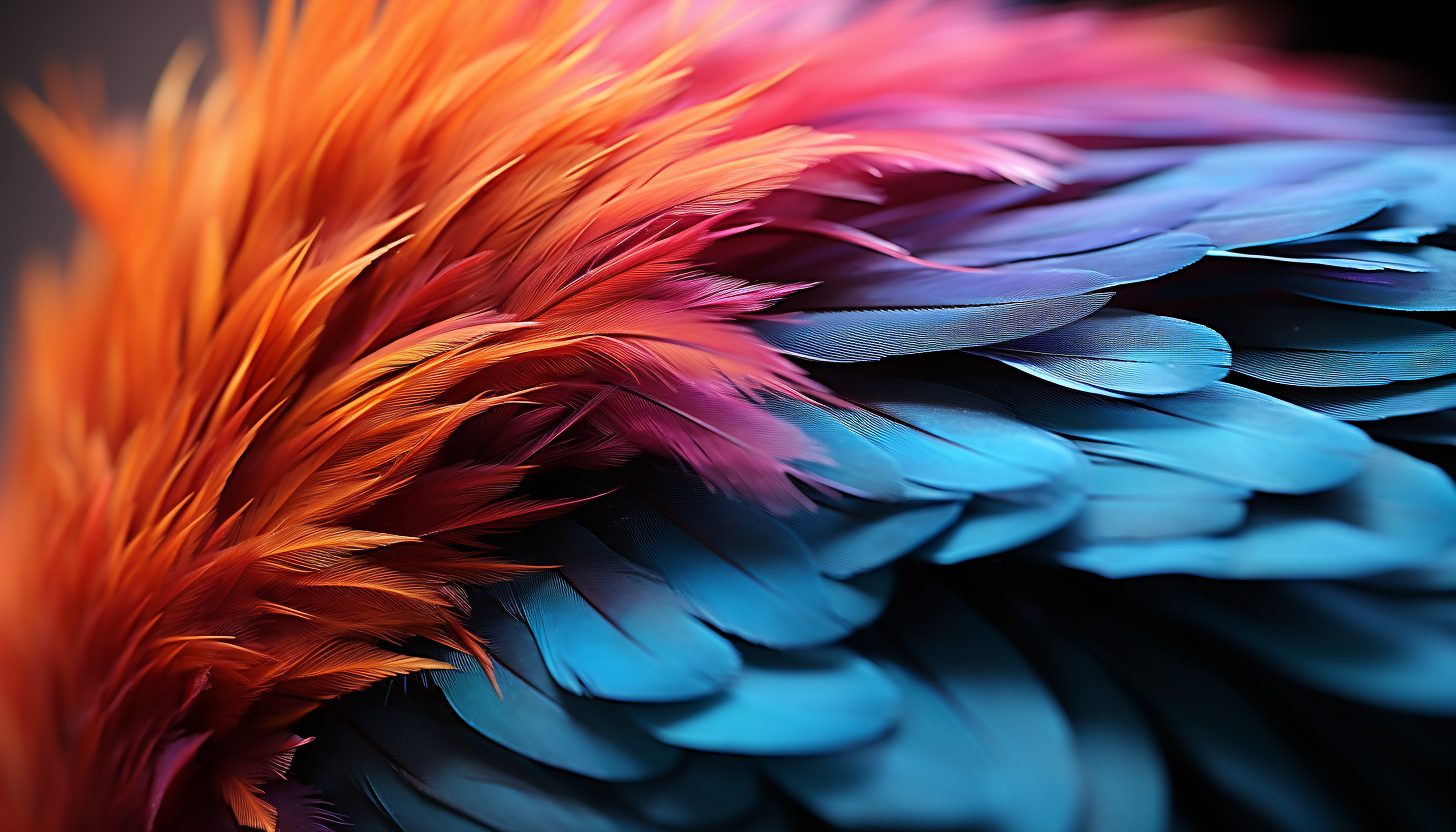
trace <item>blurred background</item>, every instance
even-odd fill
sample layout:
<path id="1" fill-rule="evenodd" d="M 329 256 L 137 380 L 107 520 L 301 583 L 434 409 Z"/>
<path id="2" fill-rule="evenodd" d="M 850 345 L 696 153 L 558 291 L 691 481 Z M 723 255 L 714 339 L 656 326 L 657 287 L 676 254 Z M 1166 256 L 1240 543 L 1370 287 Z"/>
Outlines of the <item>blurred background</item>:
<path id="1" fill-rule="evenodd" d="M 57 57 L 74 65 L 93 64 L 104 70 L 109 102 L 114 111 L 142 112 L 166 60 L 187 35 L 207 36 L 211 29 L 211 0 L 4 0 L 0 14 L 0 85 L 19 83 L 38 90 L 44 62 Z M 1439 23 L 1451 8 L 1450 0 L 1375 0 L 1363 3 L 1323 0 L 1236 0 L 1229 4 L 1264 28 L 1269 42 L 1297 51 L 1346 54 L 1389 62 L 1376 72 L 1410 97 L 1456 103 L 1456 59 L 1452 52 L 1449 24 Z M 62 197 L 8 116 L 0 116 L 0 333 L 9 333 L 14 278 L 24 256 L 38 250 L 64 251 L 75 223 Z M 1092 5 L 1135 6 L 1149 3 L 1115 0 Z"/>

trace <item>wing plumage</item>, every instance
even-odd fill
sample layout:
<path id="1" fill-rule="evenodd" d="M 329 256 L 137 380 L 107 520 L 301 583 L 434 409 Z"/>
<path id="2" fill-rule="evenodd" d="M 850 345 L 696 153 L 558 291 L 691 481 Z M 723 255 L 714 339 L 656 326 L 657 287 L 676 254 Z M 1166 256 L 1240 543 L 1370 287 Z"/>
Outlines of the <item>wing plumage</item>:
<path id="1" fill-rule="evenodd" d="M 1376 99 L 1275 58 L 1200 38 L 1178 14 L 1016 13 L 990 3 L 811 0 L 429 3 L 278 0 L 260 34 L 241 5 L 224 7 L 221 74 L 188 99 L 198 56 L 185 49 L 168 69 L 141 131 L 92 121 L 68 84 L 10 104 L 75 202 L 87 228 L 68 264 L 30 275 L 22 314 L 0 558 L 0 820 L 30 830 L 315 829 L 332 822 L 320 798 L 362 830 L 519 830 L 789 829 L 788 798 L 828 823 L 849 828 L 1154 831 L 1201 794 L 1219 794 L 1222 828 L 1354 829 L 1367 813 L 1440 823 L 1422 781 L 1440 764 L 1420 729 L 1456 712 L 1450 591 L 1456 581 L 1452 331 L 1433 317 L 1456 308 L 1456 162 L 1445 117 Z M 1373 773 L 1365 747 L 1394 761 Z"/>

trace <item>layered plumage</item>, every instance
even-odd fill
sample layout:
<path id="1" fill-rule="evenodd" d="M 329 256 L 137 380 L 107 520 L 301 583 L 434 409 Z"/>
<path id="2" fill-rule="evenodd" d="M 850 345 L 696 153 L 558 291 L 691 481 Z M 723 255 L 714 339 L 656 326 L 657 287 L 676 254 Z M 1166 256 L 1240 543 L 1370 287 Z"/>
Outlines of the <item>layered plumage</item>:
<path id="1" fill-rule="evenodd" d="M 764 780 L 830 824 L 875 828 L 1163 829 L 1170 782 L 1156 742 L 1278 829 L 1353 829 L 1366 805 L 1342 807 L 1261 715 L 1310 687 L 1382 709 L 1451 716 L 1450 584 L 1456 490 L 1442 468 L 1370 439 L 1449 445 L 1456 340 L 1430 313 L 1456 308 L 1456 259 L 1440 236 L 1456 218 L 1456 162 L 1442 118 L 1374 99 L 1266 55 L 1205 40 L 1186 15 L 1020 14 L 978 3 L 383 3 L 274 3 L 260 38 L 236 5 L 222 18 L 223 70 L 190 105 L 193 52 L 178 53 L 141 130 L 97 123 L 72 85 L 11 102 L 86 221 L 66 274 L 31 275 L 19 344 L 0 596 L 0 817 L 18 829 L 309 828 L 323 817 L 307 783 L 363 829 L 685 829 L 774 822 Z M 1301 718 L 1346 718 L 1380 742 L 1398 742 L 1398 718 L 1327 699 Z M 1368 802 L 1440 824 L 1425 792 L 1380 784 Z M 1244 649 L 1291 677 L 1247 691 Z M 320 702 L 417 670 L 345 700 L 293 730 Z M 1167 574 L 1289 583 L 1221 584 Z M 1208 662 L 1174 657 L 1208 642 Z M 1412 756 L 1413 783 L 1437 765 Z"/>

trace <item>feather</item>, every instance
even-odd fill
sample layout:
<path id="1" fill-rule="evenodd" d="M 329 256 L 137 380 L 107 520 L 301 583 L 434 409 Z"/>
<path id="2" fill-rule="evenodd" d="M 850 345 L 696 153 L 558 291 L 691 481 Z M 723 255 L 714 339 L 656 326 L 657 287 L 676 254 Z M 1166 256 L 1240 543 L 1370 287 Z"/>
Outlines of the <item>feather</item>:
<path id="1" fill-rule="evenodd" d="M 1047 485 L 1018 490 L 981 494 L 968 504 L 950 527 L 913 553 L 914 559 L 945 565 L 1012 550 L 1045 537 L 1073 520 L 1087 497 L 1080 483 L 1073 481 L 1058 481 Z"/>
<path id="2" fill-rule="evenodd" d="M 1217 331 L 1190 322 L 1119 309 L 1103 309 L 1085 318 L 1048 332 L 974 351 L 1053 383 L 1092 393 L 1162 395 L 1197 390 L 1226 376 L 1230 365 L 1230 348 Z"/>
<path id="3" fill-rule="evenodd" d="M 1380 386 L 1352 388 L 1297 388 L 1280 397 L 1309 410 L 1346 421 L 1369 421 L 1431 413 L 1456 407 L 1456 375 L 1448 375 L 1426 380 L 1395 382 Z"/>
<path id="4" fill-rule="evenodd" d="M 699 622 L 661 580 L 615 554 L 581 526 L 565 519 L 538 527 L 510 550 L 520 562 L 560 566 L 513 583 L 509 589 L 533 635 L 554 681 L 572 694 L 630 701 L 674 701 L 701 698 L 720 691 L 738 671 L 741 661 L 731 644 Z"/>
<path id="5" fill-rule="evenodd" d="M 406 832 L 425 832 L 445 823 L 458 824 L 465 830 L 482 829 L 516 832 L 580 829 L 592 832 L 646 832 L 648 826 L 632 817 L 626 808 L 600 796 L 578 794 L 570 777 L 528 761 L 488 742 L 458 722 L 433 713 L 429 707 L 384 709 L 382 691 L 371 693 L 345 708 L 323 737 L 343 743 L 348 752 L 346 774 L 362 792 Z"/>
<path id="6" fill-rule="evenodd" d="M 1192 316 L 1216 329 L 1234 345 L 1233 366 L 1238 372 L 1261 380 L 1289 385 L 1316 387 L 1361 387 L 1428 378 L 1448 372 L 1456 363 L 1456 330 L 1428 321 L 1311 305 L 1242 303 L 1238 305 L 1198 309 Z"/>
<path id="7" fill-rule="evenodd" d="M 983 397 L 942 384 L 879 374 L 842 372 L 824 375 L 858 409 L 850 411 L 834 411 L 834 415 L 895 457 L 909 482 L 948 493 L 1007 491 L 1031 487 L 1070 475 L 1079 465 L 1078 453 L 1059 438 L 1011 419 L 1004 409 Z"/>
<path id="8" fill-rule="evenodd" d="M 803 512 L 786 520 L 808 545 L 818 567 L 827 575 L 841 579 L 883 566 L 915 550 L 955 522 L 962 512 L 962 503 L 949 501 L 888 504 L 848 498 L 834 500 L 819 499 L 813 512 Z"/>
<path id="9" fill-rule="evenodd" d="M 1117 193 L 1149 193 L 1185 191 L 1204 191 L 1225 197 L 1260 188 L 1300 184 L 1324 174 L 1369 161 L 1382 150 L 1379 146 L 1361 142 L 1319 141 L 1274 141 L 1245 143 L 1184 152 L 1193 157 L 1186 162 L 1113 189 Z"/>
<path id="10" fill-rule="evenodd" d="M 486 623 L 497 662 L 495 685 L 463 654 L 430 650 L 460 669 L 440 672 L 433 677 L 453 709 L 475 732 L 525 757 L 572 772 L 606 781 L 632 781 L 658 777 L 673 767 L 682 755 L 675 749 L 660 744 L 616 718 L 614 713 L 601 703 L 574 697 L 554 685 L 528 629 L 508 617 L 500 616 Z"/>
<path id="11" fill-rule="evenodd" d="M 1203 235 L 1217 247 L 1230 249 L 1269 245 L 1324 234 L 1352 225 L 1370 217 L 1390 203 L 1390 196 L 1377 188 L 1343 189 L 1323 187 L 1315 183 L 1283 186 L 1232 196 L 1202 212 L 1191 222 L 1180 227 L 1181 231 Z"/>
<path id="12" fill-rule="evenodd" d="M 1102 307 L 1112 295 L 1104 293 L 1026 302 L 913 309 L 884 309 L 849 311 L 803 312 L 757 323 L 756 331 L 769 343 L 788 354 L 819 361 L 836 362 L 869 361 L 889 356 L 959 349 L 1010 340 L 1043 331 L 1080 319 Z"/>
<path id="13" fill-rule="evenodd" d="M 1447 410 L 1417 416 L 1397 417 L 1372 423 L 1366 426 L 1367 430 L 1380 436 L 1415 442 L 1450 445 L 1456 445 L 1456 410 Z"/>
<path id="14" fill-rule="evenodd" d="M 1197 391 L 1172 396 L 1107 399 L 1001 373 L 977 373 L 964 377 L 966 386 L 1009 405 L 1016 414 L 1032 424 L 1081 440 L 1084 448 L 1109 457 L 1165 467 L 1237 486 L 1279 493 L 1309 493 L 1333 487 L 1357 474 L 1372 444 L 1362 432 L 1259 393 L 1219 382 Z"/>
<path id="15" fill-rule="evenodd" d="M 795 426 L 824 450 L 828 462 L 809 461 L 798 463 L 800 473 L 833 485 L 837 490 L 865 498 L 894 502 L 905 496 L 904 478 L 894 458 L 819 406 L 778 397 L 764 403 L 766 409 Z M 807 512 L 801 511 L 795 516 L 803 516 Z"/>
<path id="16" fill-rule="evenodd" d="M 983 267 L 1109 248 L 1184 226 L 1215 199 L 1200 191 L 1171 190 L 1158 192 L 1101 194 L 1088 198 L 1002 211 L 968 222 L 964 220 L 929 227 L 901 240 L 908 248 L 923 252 L 928 259 L 960 266 Z"/>
<path id="17" fill-rule="evenodd" d="M 1072 726 L 1085 794 L 1082 829 L 1086 832 L 1160 832 L 1167 828 L 1171 809 L 1171 790 L 1154 734 L 1130 695 L 1098 661 L 1066 638 L 1038 637 L 1036 668 L 1056 694 Z M 1045 633 L 1044 627 L 1027 627 L 1030 631 Z"/>
<path id="18" fill-rule="evenodd" d="M 897 267 L 860 274 L 837 272 L 825 275 L 822 283 L 787 299 L 782 309 L 842 309 L 1008 303 L 1062 298 L 1162 276 L 1197 261 L 1209 250 L 1208 240 L 1196 235 L 1175 232 L 1151 235 L 1123 245 L 1065 256 L 1023 260 L 968 273 L 924 267 Z"/>
<path id="19" fill-rule="evenodd" d="M 631 721 L 662 742 L 686 749 L 756 756 L 794 756 L 827 754 L 861 745 L 882 735 L 894 725 L 900 714 L 900 697 L 894 685 L 875 665 L 848 650 L 839 647 L 780 652 L 745 647 L 743 672 L 726 691 L 695 703 L 620 706 Z"/>
<path id="20" fill-rule="evenodd" d="M 1402 311 L 1446 311 L 1456 309 L 1456 252 L 1429 246 L 1420 246 L 1413 250 L 1414 256 L 1433 267 L 1430 272 L 1381 272 L 1375 275 L 1346 272 L 1334 269 L 1266 272 L 1262 271 L 1253 276 L 1269 285 L 1273 285 L 1304 296 L 1341 304 Z"/>
<path id="21" fill-rule="evenodd" d="M 1224 533 L 1239 528 L 1245 519 L 1250 490 L 1170 470 L 1123 460 L 1093 457 L 1087 501 L 1070 530 L 1073 538 L 1091 543 L 1114 541 L 1139 541 Z"/>
<path id="22" fill-rule="evenodd" d="M 665 476 L 628 488 L 596 503 L 586 513 L 585 525 L 619 554 L 657 574 L 703 619 L 721 630 L 759 644 L 780 648 L 816 646 L 840 639 L 855 627 L 835 611 L 827 586 L 808 549 L 790 527 L 750 505 L 712 494 L 686 478 Z"/>
<path id="23" fill-rule="evenodd" d="M 760 764 L 779 785 L 838 825 L 854 828 L 900 825 L 939 828 L 979 825 L 1012 830 L 1054 830 L 1067 828 L 1076 814 L 1080 795 L 1072 735 L 1065 717 L 1041 681 L 1002 636 L 962 604 L 948 597 L 933 595 L 913 605 L 902 605 L 885 620 L 885 649 L 873 648 L 871 654 L 901 687 L 907 703 L 900 730 L 863 749 L 821 758 L 764 760 Z"/>
<path id="24" fill-rule="evenodd" d="M 1211 523 L 1202 531 L 1194 523 L 1184 525 L 1193 536 L 1151 541 L 1097 543 L 1073 550 L 1062 558 L 1066 564 L 1110 577 L 1122 577 L 1173 572 L 1227 578 L 1262 579 L 1343 579 L 1358 578 L 1431 564 L 1456 542 L 1456 525 L 1450 521 L 1456 509 L 1456 486 L 1441 469 L 1384 446 L 1377 446 L 1359 475 L 1327 493 L 1294 499 L 1263 498 L 1251 504 L 1246 523 L 1234 530 L 1231 523 Z M 1095 514 L 1088 527 L 1089 537 L 1102 531 Z"/>

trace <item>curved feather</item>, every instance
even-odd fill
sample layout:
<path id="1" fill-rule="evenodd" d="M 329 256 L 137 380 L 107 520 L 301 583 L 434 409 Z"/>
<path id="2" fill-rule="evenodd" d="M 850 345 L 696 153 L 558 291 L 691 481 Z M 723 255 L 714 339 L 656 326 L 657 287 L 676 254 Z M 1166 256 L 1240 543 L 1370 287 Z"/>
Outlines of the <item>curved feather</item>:
<path id="1" fill-rule="evenodd" d="M 498 592 L 510 594 L 533 634 L 554 681 L 573 694 L 629 701 L 674 701 L 701 698 L 718 692 L 735 676 L 742 662 L 730 643 L 702 624 L 659 578 L 621 558 L 588 531 L 567 518 L 541 525 L 511 547 L 513 560 L 557 567 L 523 579 Z"/>
<path id="2" fill-rule="evenodd" d="M 1286 304 L 1275 305 L 1246 302 L 1237 305 L 1199 309 L 1193 315 L 1214 328 L 1234 345 L 1233 366 L 1239 373 L 1266 381 L 1295 386 L 1324 387 L 1374 386 L 1391 382 L 1417 380 L 1448 373 L 1456 363 L 1456 330 L 1430 321 L 1321 306 Z"/>
<path id="3" fill-rule="evenodd" d="M 1309 493 L 1333 487 L 1357 474 L 1372 444 L 1366 435 L 1354 428 L 1253 391 L 1219 382 L 1197 391 L 1162 397 L 1103 398 L 1001 373 L 978 372 L 961 380 L 967 386 L 1003 402 L 1029 423 L 1084 441 L 1083 447 L 1106 456 L 1165 467 L 1243 487 L 1279 493 Z"/>
<path id="4" fill-rule="evenodd" d="M 1057 299 L 1163 276 L 1199 260 L 1209 250 L 1209 242 L 1201 236 L 1174 232 L 1155 234 L 1119 246 L 1064 256 L 1022 260 L 969 273 L 901 264 L 864 273 L 834 271 L 824 274 L 820 283 L 785 300 L 781 308 L 817 310 L 1002 303 Z"/>
<path id="5" fill-rule="evenodd" d="M 1058 481 L 1050 484 L 1021 490 L 982 494 L 966 505 L 954 524 L 913 553 L 914 559 L 945 565 L 1009 551 L 1046 537 L 1073 520 L 1088 497 L 1083 484 L 1075 481 Z"/>
<path id="6" fill-rule="evenodd" d="M 663 743 L 687 749 L 756 756 L 796 756 L 829 754 L 870 742 L 892 728 L 900 715 L 900 696 L 891 681 L 870 662 L 848 650 L 838 647 L 779 652 L 745 647 L 743 673 L 723 692 L 700 702 L 671 704 L 619 706 L 630 720 Z"/>
<path id="7" fill-rule="evenodd" d="M 1346 421 L 1368 421 L 1430 413 L 1456 407 L 1456 374 L 1419 381 L 1395 382 L 1377 387 L 1341 388 L 1295 388 L 1282 398 L 1313 411 Z"/>
<path id="8" fill-rule="evenodd" d="M 881 635 L 866 641 L 867 651 L 900 686 L 907 703 L 898 731 L 863 749 L 821 758 L 766 760 L 760 764 L 779 785 L 835 823 L 848 828 L 953 828 L 977 825 L 1010 830 L 1062 830 L 1070 827 L 1077 812 L 1080 792 L 1071 730 L 1058 705 L 1037 677 L 999 633 L 953 598 L 934 595 L 900 607 L 886 619 Z"/>
<path id="9" fill-rule="evenodd" d="M 959 349 L 1010 340 L 1054 328 L 1079 319 L 1101 308 L 1112 296 L 1106 293 L 1021 302 L 914 309 L 874 309 L 850 311 L 801 312 L 757 323 L 755 329 L 762 338 L 787 354 L 825 362 L 863 362 L 891 356 Z"/>
<path id="10" fill-rule="evenodd" d="M 1171 787 L 1154 732 L 1131 695 L 1099 661 L 1060 634 L 1049 634 L 1044 625 L 1028 627 L 1017 635 L 1035 639 L 1035 667 L 1053 690 L 1071 723 L 1084 789 L 1082 832 L 1161 832 L 1167 828 L 1171 812 Z"/>
<path id="11" fill-rule="evenodd" d="M 848 498 L 834 500 L 818 499 L 814 512 L 804 512 L 787 519 L 809 547 L 819 568 L 832 577 L 841 579 L 883 566 L 915 550 L 955 522 L 962 512 L 962 503 L 949 501 L 888 504 Z"/>
<path id="12" fill-rule="evenodd" d="M 1140 541 L 1225 533 L 1239 528 L 1245 520 L 1250 490 L 1175 471 L 1128 461 L 1093 456 L 1088 488 L 1088 499 L 1069 530 L 1073 538 L 1090 543 L 1117 541 Z"/>
<path id="13" fill-rule="evenodd" d="M 668 476 L 643 481 L 597 502 L 585 512 L 583 521 L 601 540 L 628 559 L 657 573 L 699 616 L 721 630 L 756 643 L 781 648 L 816 646 L 836 641 L 856 626 L 837 612 L 811 554 L 797 534 L 783 522 L 750 505 L 710 492 L 684 476 Z"/>
<path id="14" fill-rule="evenodd" d="M 763 799 L 762 784 L 757 771 L 744 760 L 719 755 L 687 753 L 679 766 L 666 776 L 657 780 L 617 785 L 616 791 L 642 815 L 655 824 L 674 829 L 708 827 L 719 828 L 743 819 L 755 810 Z"/>
<path id="15" fill-rule="evenodd" d="M 1099 543 L 1075 549 L 1062 557 L 1064 563 L 1113 578 L 1174 572 L 1225 578 L 1272 579 L 1335 579 L 1363 577 L 1422 566 L 1439 558 L 1456 540 L 1456 486 L 1441 469 L 1384 446 L 1377 446 L 1361 474 L 1327 493 L 1295 499 L 1265 498 L 1252 502 L 1246 523 L 1236 531 L 1220 526 L 1207 531 L 1234 533 L 1131 542 Z"/>
<path id="16" fill-rule="evenodd" d="M 1434 268 L 1428 272 L 1382 272 L 1372 275 L 1361 272 L 1350 272 L 1333 269 L 1296 271 L 1290 270 L 1259 272 L 1257 278 L 1267 284 L 1280 287 L 1300 295 L 1341 304 L 1402 311 L 1448 311 L 1456 308 L 1456 252 L 1430 246 L 1419 246 L 1412 253 Z"/>
<path id="17" fill-rule="evenodd" d="M 1163 395 L 1199 389 L 1223 378 L 1230 368 L 1230 348 L 1218 332 L 1190 322 L 1122 309 L 1105 308 L 1082 319 L 1050 331 L 974 351 L 1045 380 L 1085 392 Z"/>
<path id="18" fill-rule="evenodd" d="M 1131 686 L 1146 701 L 1171 739 L 1227 797 L 1248 808 L 1265 822 L 1285 832 L 1344 832 L 1353 828 L 1349 816 L 1327 784 L 1320 782 L 1293 750 L 1289 740 L 1250 700 L 1224 678 L 1142 633 L 1109 623 L 1100 625 L 1108 637 L 1117 643 L 1118 667 Z"/>
<path id="19" fill-rule="evenodd" d="M 477 733 L 525 757 L 572 772 L 607 781 L 642 780 L 662 775 L 677 763 L 681 755 L 677 749 L 660 744 L 620 720 L 601 703 L 572 696 L 553 683 L 527 627 L 504 615 L 484 622 L 483 629 L 489 634 L 496 661 L 494 686 L 468 654 L 434 651 L 458 669 L 440 672 L 434 679 L 457 714 Z"/>

